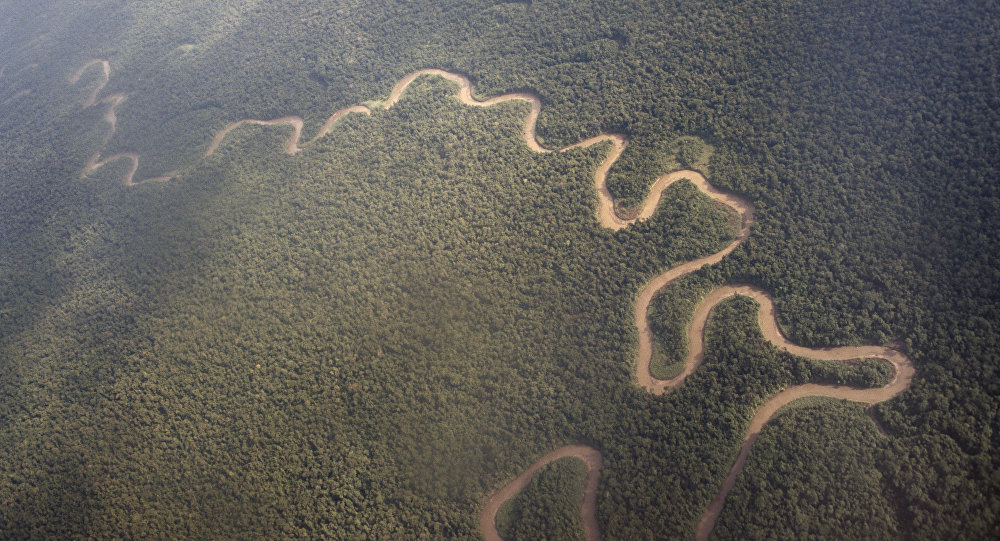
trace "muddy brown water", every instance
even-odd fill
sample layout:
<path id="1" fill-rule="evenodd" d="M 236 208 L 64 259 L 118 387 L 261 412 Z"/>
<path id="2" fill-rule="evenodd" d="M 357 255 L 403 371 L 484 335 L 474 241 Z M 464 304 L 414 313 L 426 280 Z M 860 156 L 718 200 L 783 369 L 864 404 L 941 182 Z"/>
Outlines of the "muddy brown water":
<path id="1" fill-rule="evenodd" d="M 459 84 L 458 100 L 469 106 L 486 107 L 510 101 L 525 101 L 530 107 L 521 133 L 528 148 L 540 153 L 559 152 L 610 142 L 610 150 L 595 172 L 594 185 L 599 197 L 596 217 L 603 227 L 619 230 L 653 215 L 663 192 L 676 181 L 686 179 L 711 198 L 734 209 L 741 218 L 739 228 L 733 241 L 719 252 L 678 265 L 653 277 L 638 294 L 634 304 L 634 321 L 640 335 L 635 364 L 637 383 L 653 395 L 661 395 L 680 386 L 704 359 L 704 330 L 711 309 L 731 295 L 746 295 L 760 303 L 758 319 L 763 335 L 774 345 L 796 355 L 819 360 L 847 361 L 862 358 L 879 358 L 893 364 L 895 374 L 889 385 L 874 389 L 857 389 L 843 386 L 808 384 L 790 387 L 770 398 L 753 417 L 736 460 L 697 526 L 696 537 L 699 541 L 707 539 L 762 427 L 783 406 L 799 398 L 818 396 L 875 404 L 895 397 L 909 386 L 915 374 L 913 363 L 898 350 L 877 346 L 853 346 L 830 348 L 807 348 L 789 342 L 779 328 L 771 298 L 766 292 L 749 285 L 728 285 L 712 290 L 697 307 L 688 330 L 689 352 L 682 374 L 668 380 L 658 380 L 649 373 L 654 341 L 648 322 L 648 308 L 655 295 L 681 277 L 706 265 L 717 263 L 748 238 L 754 219 L 754 206 L 743 197 L 714 188 L 700 172 L 688 170 L 673 171 L 655 180 L 635 219 L 624 220 L 614 212 L 614 200 L 606 186 L 608 172 L 628 145 L 628 138 L 620 134 L 601 134 L 557 150 L 544 147 L 537 140 L 536 127 L 542 104 L 537 95 L 526 92 L 511 93 L 482 100 L 474 98 L 471 81 L 464 76 L 438 69 L 426 69 L 411 73 L 396 83 L 381 108 L 388 109 L 398 102 L 410 84 L 423 75 L 438 76 Z M 577 443 L 561 447 L 543 456 L 486 500 L 479 522 L 482 535 L 489 541 L 501 541 L 495 522 L 497 512 L 503 504 L 522 490 L 542 467 L 559 458 L 574 457 L 586 462 L 588 473 L 581 505 L 581 515 L 588 541 L 600 540 L 596 511 L 596 496 L 602 459 L 598 449 Z M 286 154 L 298 154 L 304 123 L 300 116 L 288 116 L 271 120 L 245 119 L 227 125 L 213 137 L 203 156 L 211 156 L 229 133 L 243 125 L 288 126 L 292 128 L 284 147 Z M 82 104 L 86 108 L 100 103 L 109 105 L 104 118 L 110 127 L 105 146 L 117 127 L 115 108 L 127 98 L 120 93 L 97 100 L 110 78 L 110 63 L 106 60 L 92 59 L 70 77 L 70 84 L 76 84 L 86 70 L 95 65 L 101 66 L 102 81 Z M 85 166 L 84 175 L 112 161 L 126 159 L 132 161 L 123 183 L 132 187 L 140 156 L 136 153 L 120 153 L 104 158 L 98 153 Z M 371 114 L 372 110 L 363 104 L 339 109 L 325 122 L 312 141 L 327 135 L 337 122 L 348 114 Z M 142 182 L 168 181 L 177 173 L 171 173 Z"/>
<path id="2" fill-rule="evenodd" d="M 496 527 L 496 516 L 501 506 L 525 488 L 537 472 L 546 465 L 561 458 L 572 457 L 582 460 L 586 465 L 588 471 L 581 506 L 581 510 L 586 540 L 591 541 L 598 541 L 600 537 L 596 516 L 596 496 L 602 459 L 600 451 L 585 445 L 568 445 L 556 449 L 539 459 L 517 477 L 490 497 L 480 515 L 479 526 L 486 541 L 503 541 Z"/>

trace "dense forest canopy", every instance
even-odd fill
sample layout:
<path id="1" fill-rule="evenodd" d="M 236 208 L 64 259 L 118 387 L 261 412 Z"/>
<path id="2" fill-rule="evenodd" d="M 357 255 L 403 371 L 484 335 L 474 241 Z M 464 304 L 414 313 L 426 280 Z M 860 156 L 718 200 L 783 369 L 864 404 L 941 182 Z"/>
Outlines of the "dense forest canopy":
<path id="1" fill-rule="evenodd" d="M 564 458 L 547 466 L 535 476 L 528 487 L 505 505 L 497 519 L 497 526 L 504 540 L 552 540 L 583 541 L 583 526 L 580 519 L 579 495 L 584 489 L 587 470 L 584 462 L 571 458 Z"/>
<path id="2" fill-rule="evenodd" d="M 718 251 L 734 238 L 732 217 L 687 181 L 669 187 L 652 219 L 615 233 L 595 221 L 594 171 L 611 149 L 607 143 L 550 155 L 530 151 L 521 133 L 529 105 L 514 101 L 483 109 L 463 106 L 453 83 L 434 77 L 419 78 L 392 109 L 377 107 L 400 78 L 418 69 L 439 68 L 469 76 L 479 98 L 526 90 L 541 98 L 538 142 L 557 149 L 602 133 L 623 133 L 630 142 L 611 170 L 607 187 L 627 216 L 658 175 L 681 168 L 702 170 L 714 186 L 745 196 L 757 208 L 751 236 L 719 263 L 685 277 L 653 301 L 649 315 L 658 348 L 652 371 L 666 378 L 687 353 L 684 329 L 699 298 L 723 283 L 750 283 L 772 293 L 784 334 L 804 346 L 895 343 L 917 364 L 918 376 L 903 396 L 871 408 L 821 401 L 798 405 L 767 424 L 718 522 L 716 538 L 837 537 L 862 531 L 879 538 L 989 538 L 1000 529 L 1000 391 L 998 334 L 1000 187 L 1000 11 L 994 1 L 784 2 L 398 1 L 0 0 L 0 470 L 0 527 L 5 538 L 53 537 L 478 538 L 476 519 L 484 498 L 553 447 L 581 441 L 603 452 L 597 515 L 605 539 L 689 538 L 732 463 L 755 410 L 783 387 L 806 382 L 879 387 L 890 377 L 881 363 L 825 364 L 790 355 L 762 339 L 754 301 L 741 296 L 719 304 L 707 324 L 704 363 L 677 392 L 654 398 L 634 385 L 632 302 L 642 285 L 661 270 Z M 577 528 L 565 505 L 579 499 L 576 466 L 564 459 L 515 500 L 504 531 L 533 531 L 540 506 L 562 514 L 549 533 Z M 334 111 L 357 103 L 371 106 L 372 115 L 352 114 L 294 156 L 282 153 L 290 126 L 241 126 L 204 158 L 212 137 L 233 121 L 299 116 L 310 140 Z M 119 158 L 80 176 L 92 156 L 136 155 L 136 181 L 171 173 L 171 181 L 124 186 L 131 160 Z"/>

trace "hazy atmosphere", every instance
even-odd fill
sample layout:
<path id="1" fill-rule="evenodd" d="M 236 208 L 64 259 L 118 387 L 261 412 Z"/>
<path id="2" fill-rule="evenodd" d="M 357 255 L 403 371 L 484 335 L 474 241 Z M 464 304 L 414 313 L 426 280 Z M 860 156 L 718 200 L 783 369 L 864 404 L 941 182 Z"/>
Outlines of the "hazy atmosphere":
<path id="1" fill-rule="evenodd" d="M 992 539 L 1000 530 L 1000 8 L 994 1 L 633 1 L 230 0 L 0 0 L 0 539 L 446 539 L 496 540 Z"/>

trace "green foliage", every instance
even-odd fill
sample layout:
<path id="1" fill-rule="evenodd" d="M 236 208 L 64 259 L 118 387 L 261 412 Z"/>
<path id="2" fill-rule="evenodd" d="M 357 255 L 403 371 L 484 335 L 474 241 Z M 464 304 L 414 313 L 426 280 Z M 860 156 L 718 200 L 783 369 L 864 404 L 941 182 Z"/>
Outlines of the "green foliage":
<path id="1" fill-rule="evenodd" d="M 497 517 L 497 528 L 504 541 L 530 540 L 584 540 L 584 535 L 580 507 L 587 474 L 586 465 L 577 458 L 562 458 L 540 469 L 524 490 L 501 507 Z"/>
<path id="2" fill-rule="evenodd" d="M 650 373 L 658 379 L 670 379 L 682 371 L 689 351 L 688 332 L 695 309 L 707 294 L 720 285 L 720 278 L 717 273 L 696 272 L 681 278 L 656 296 L 650 304 L 648 319 L 654 338 L 654 354 L 650 364 Z"/>
<path id="3" fill-rule="evenodd" d="M 868 364 L 824 364 L 794 356 L 773 346 L 765 340 L 756 324 L 759 305 L 749 297 L 735 296 L 721 302 L 710 314 L 706 329 L 705 361 L 670 398 L 651 407 L 649 418 L 621 420 L 608 430 L 625 440 L 628 433 L 633 438 L 631 445 L 613 446 L 607 450 L 601 481 L 607 498 L 599 500 L 599 514 L 607 520 L 603 530 L 620 539 L 683 538 L 693 532 L 709 500 L 713 497 L 738 452 L 750 420 L 765 401 L 783 388 L 802 383 L 864 382 L 868 376 Z M 634 509 L 659 509 L 670 508 L 676 515 L 668 521 L 637 521 L 632 514 Z M 694 494 L 678 503 L 676 494 Z M 643 490 L 644 485 L 658 490 Z"/>
<path id="4" fill-rule="evenodd" d="M 716 185 L 747 195 L 758 209 L 751 238 L 719 265 L 673 286 L 653 307 L 663 367 L 684 356 L 683 324 L 707 287 L 731 281 L 752 283 L 773 293 L 782 327 L 797 344 L 820 346 L 898 340 L 918 365 L 918 380 L 901 398 L 873 409 L 892 437 L 877 464 L 891 506 L 871 505 L 872 531 L 909 538 L 987 538 L 999 529 L 1000 491 L 997 265 L 998 177 L 997 10 L 990 2 L 894 1 L 884 2 L 574 2 L 190 1 L 0 1 L 0 436 L 0 520 L 6 537 L 239 537 L 251 531 L 264 538 L 468 538 L 485 491 L 522 470 L 528 459 L 569 441 L 598 441 L 606 456 L 598 515 L 607 538 L 687 538 L 730 466 L 753 410 L 779 388 L 805 380 L 878 384 L 887 376 L 876 364 L 826 366 L 783 355 L 755 334 L 751 303 L 732 300 L 713 315 L 706 362 L 679 392 L 654 400 L 633 386 L 631 298 L 659 270 L 718 249 L 733 234 L 724 216 L 688 184 L 674 187 L 653 221 L 615 234 L 595 226 L 591 174 L 605 148 L 537 156 L 519 138 L 526 107 L 513 104 L 483 111 L 457 106 L 450 85 L 426 80 L 395 109 L 368 118 L 349 116 L 331 135 L 294 158 L 279 154 L 281 129 L 242 128 L 211 159 L 200 159 L 213 134 L 232 120 L 302 115 L 307 139 L 339 107 L 384 98 L 399 77 L 423 67 L 466 72 L 481 97 L 527 88 L 542 97 L 539 137 L 553 149 L 605 131 L 627 134 L 631 143 L 612 170 L 609 187 L 624 208 L 636 204 L 666 167 L 696 167 Z M 91 57 L 110 59 L 113 74 L 104 94 L 126 92 L 106 154 L 140 152 L 140 178 L 180 169 L 171 183 L 123 189 L 119 179 L 129 164 L 118 160 L 80 181 L 82 164 L 102 149 L 104 108 L 79 108 L 99 79 L 92 69 L 72 88 L 66 78 Z M 838 484 L 829 471 L 804 470 L 811 488 L 841 509 L 877 500 L 868 486 Z M 806 537 L 818 518 L 803 510 L 801 523 L 761 515 L 791 537 Z M 870 464 L 862 447 L 843 447 L 843 464 Z M 829 441 L 825 431 L 805 431 L 803 446 Z M 799 481 L 770 478 L 770 490 L 789 492 Z"/>
<path id="5" fill-rule="evenodd" d="M 862 406 L 823 398 L 805 406 L 794 403 L 783 409 L 764 427 L 747 461 L 746 466 L 727 500 L 725 509 L 713 533 L 715 539 L 890 539 L 898 536 L 898 528 L 891 502 L 883 487 L 883 476 L 878 466 L 882 460 L 893 460 L 886 452 L 887 437 L 881 436 Z"/>
<path id="6" fill-rule="evenodd" d="M 430 538 L 474 536 L 476 506 L 489 487 L 518 473 L 526 459 L 568 440 L 601 438 L 603 411 L 631 381 L 619 339 L 630 332 L 630 294 L 661 267 L 719 250 L 732 234 L 727 216 L 687 183 L 664 196 L 660 214 L 633 232 L 607 232 L 594 219 L 593 171 L 606 148 L 542 155 L 528 150 L 520 137 L 524 103 L 479 110 L 458 104 L 452 84 L 432 77 L 419 81 L 395 108 L 369 116 L 351 115 L 331 135 L 293 157 L 279 153 L 284 128 L 244 127 L 233 134 L 209 160 L 167 184 L 121 189 L 122 163 L 99 170 L 84 183 L 73 177 L 48 203 L 10 213 L 30 220 L 54 207 L 66 211 L 43 228 L 73 251 L 52 255 L 57 269 L 77 281 L 66 297 L 46 285 L 51 314 L 36 322 L 17 298 L 31 290 L 10 288 L 6 298 L 26 312 L 5 321 L 5 358 L 31 361 L 9 364 L 6 386 L 4 448 L 18 480 L 3 487 L 5 522 L 11 535 L 194 535 L 239 535 L 249 525 L 262 536 L 404 537 L 413 523 Z M 100 512 L 123 518 L 98 524 L 60 512 L 64 505 L 39 505 L 32 490 L 61 475 L 64 447 L 78 449 L 81 465 L 103 489 L 75 505 L 82 518 Z M 24 245 L 8 263 L 12 276 L 31 276 L 38 253 Z M 65 439 L 30 429 L 38 418 L 51 419 Z M 204 513 L 173 520 L 189 504 Z"/>

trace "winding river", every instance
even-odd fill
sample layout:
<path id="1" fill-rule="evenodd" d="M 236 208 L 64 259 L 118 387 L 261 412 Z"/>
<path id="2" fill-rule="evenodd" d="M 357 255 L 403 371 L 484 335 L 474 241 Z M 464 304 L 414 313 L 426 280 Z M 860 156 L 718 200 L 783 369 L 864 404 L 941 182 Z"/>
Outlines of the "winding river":
<path id="1" fill-rule="evenodd" d="M 587 472 L 581 508 L 581 516 L 587 541 L 598 541 L 600 537 L 596 514 L 596 496 L 602 459 L 601 452 L 589 446 L 577 444 L 560 447 L 539 459 L 512 481 L 490 497 L 480 515 L 479 525 L 482 533 L 487 541 L 503 541 L 496 527 L 496 516 L 501 506 L 525 488 L 538 471 L 553 461 L 569 457 L 580 459 L 586 464 Z"/>
<path id="2" fill-rule="evenodd" d="M 557 150 L 544 148 L 536 139 L 536 126 L 542 103 L 537 95 L 525 92 L 507 94 L 480 101 L 472 96 L 472 83 L 465 76 L 437 69 L 426 69 L 414 72 L 398 81 L 381 107 L 388 110 L 397 102 L 411 83 L 423 75 L 438 76 L 459 84 L 458 100 L 469 106 L 486 107 L 513 100 L 524 101 L 531 105 L 521 133 L 528 147 L 539 153 L 563 151 L 611 142 L 611 150 L 595 171 L 594 184 L 600 199 L 596 217 L 603 227 L 619 230 L 653 215 L 665 189 L 678 180 L 686 179 L 711 198 L 734 209 L 740 215 L 741 223 L 734 240 L 719 252 L 681 264 L 653 277 L 639 293 L 634 304 L 635 324 L 640 333 L 635 365 L 637 383 L 653 395 L 661 395 L 679 386 L 697 369 L 704 357 L 704 331 L 711 309 L 731 295 L 745 295 L 753 298 L 761 305 L 758 317 L 763 336 L 774 345 L 796 355 L 819 360 L 845 361 L 862 358 L 880 358 L 894 366 L 894 376 L 886 386 L 874 389 L 860 389 L 843 386 L 807 384 L 789 387 L 767 400 L 752 419 L 735 462 L 702 517 L 696 531 L 698 541 L 707 539 L 762 427 L 783 406 L 799 398 L 814 396 L 830 397 L 868 404 L 875 404 L 893 398 L 909 387 L 915 373 L 913 363 L 899 350 L 877 346 L 855 346 L 813 349 L 795 345 L 786 339 L 778 325 L 772 300 L 766 292 L 749 285 L 728 285 L 712 290 L 697 307 L 688 330 L 689 352 L 681 375 L 668 380 L 655 379 L 648 371 L 655 341 L 648 323 L 648 308 L 655 295 L 681 277 L 706 265 L 717 263 L 749 237 L 754 218 L 754 207 L 747 199 L 716 189 L 698 171 L 682 170 L 666 174 L 656 179 L 635 220 L 622 220 L 615 212 L 613 199 L 606 185 L 607 173 L 629 143 L 621 134 L 602 134 Z M 496 528 L 496 515 L 502 505 L 521 491 L 542 467 L 559 458 L 574 457 L 586 462 L 588 473 L 580 510 L 588 541 L 600 540 L 596 509 L 596 496 L 602 459 L 600 452 L 593 447 L 578 444 L 561 447 L 540 458 L 486 501 L 479 518 L 481 534 L 489 541 L 502 540 Z M 229 133 L 245 124 L 292 127 L 283 151 L 289 154 L 299 153 L 304 122 L 300 116 L 288 116 L 271 120 L 246 119 L 229 124 L 213 137 L 203 156 L 212 155 Z M 85 71 L 95 65 L 101 67 L 102 81 L 83 102 L 85 108 L 101 104 L 108 106 L 104 119 L 111 127 L 103 142 L 106 146 L 116 128 L 115 108 L 127 98 L 121 93 L 98 99 L 110 76 L 110 65 L 107 60 L 94 59 L 84 65 L 69 80 L 75 85 Z M 149 182 L 170 180 L 176 173 L 134 182 L 140 156 L 133 152 L 119 153 L 102 159 L 100 152 L 85 165 L 84 175 L 112 161 L 125 158 L 133 162 L 123 182 L 128 186 Z M 325 122 L 312 141 L 322 138 L 345 116 L 352 113 L 372 114 L 368 106 L 355 105 L 337 111 Z"/>
<path id="3" fill-rule="evenodd" d="M 110 128 L 103 140 L 103 146 L 107 145 L 117 128 L 117 120 L 116 109 L 127 97 L 122 93 L 114 93 L 98 101 L 98 97 L 109 81 L 111 72 L 110 64 L 107 60 L 93 59 L 85 64 L 72 75 L 69 80 L 71 85 L 76 85 L 84 73 L 92 66 L 101 66 L 102 81 L 91 93 L 83 103 L 83 108 L 89 108 L 99 104 L 104 104 L 108 106 L 103 118 Z M 124 184 L 129 187 L 136 184 L 133 180 L 139 166 L 140 155 L 133 152 L 118 153 L 104 158 L 101 157 L 102 151 L 98 151 L 88 162 L 85 166 L 82 173 L 84 177 L 94 170 L 119 159 L 126 159 L 131 162 L 130 167 L 124 178 Z M 142 182 L 162 182 L 170 180 L 175 173 L 147 179 Z"/>

